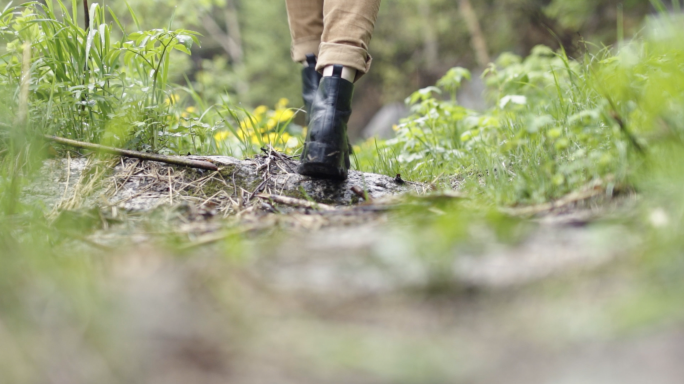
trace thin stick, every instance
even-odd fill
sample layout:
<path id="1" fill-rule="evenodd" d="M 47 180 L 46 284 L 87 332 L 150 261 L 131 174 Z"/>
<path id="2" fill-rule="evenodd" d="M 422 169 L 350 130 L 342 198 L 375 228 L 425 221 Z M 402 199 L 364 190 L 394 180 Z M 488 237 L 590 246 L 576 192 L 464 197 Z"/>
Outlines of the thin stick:
<path id="1" fill-rule="evenodd" d="M 71 165 L 71 161 L 70 152 L 67 151 L 67 156 L 66 177 L 66 181 L 65 186 L 62 197 L 59 201 L 59 202 L 55 204 L 50 214 L 50 216 L 55 215 L 59 209 L 60 207 L 65 201 L 67 194 L 69 186 L 70 181 Z"/>
<path id="2" fill-rule="evenodd" d="M 228 238 L 234 236 L 242 234 L 258 229 L 258 227 L 254 226 L 245 226 L 247 227 L 240 228 L 230 231 L 221 232 L 207 235 L 198 239 L 197 241 L 184 245 L 179 248 L 182 250 L 186 250 L 208 245 L 219 242 Z"/>
<path id="3" fill-rule="evenodd" d="M 30 85 L 30 81 L 31 73 L 30 74 L 32 53 L 31 49 L 31 44 L 27 42 L 23 46 L 22 70 L 20 88 L 19 105 L 16 122 L 17 125 L 22 126 L 27 122 Z"/>
<path id="4" fill-rule="evenodd" d="M 107 153 L 139 159 L 183 166 L 214 171 L 218 171 L 220 169 L 215 165 L 206 161 L 190 160 L 177 157 L 173 157 L 161 155 L 121 149 L 67 139 L 54 136 L 45 135 L 44 138 L 57 143 L 74 147 Z"/>
<path id="5" fill-rule="evenodd" d="M 67 176 L 66 183 L 62 199 L 66 198 L 66 193 L 67 195 L 70 179 L 70 175 L 71 171 L 70 166 L 71 168 L 71 161 L 70 152 L 67 152 L 67 169 L 66 167 Z"/>
<path id="6" fill-rule="evenodd" d="M 168 172 L 169 194 L 170 204 L 173 205 L 173 181 L 171 175 L 171 168 L 167 168 Z"/>
<path id="7" fill-rule="evenodd" d="M 122 189 L 134 173 L 137 167 L 141 162 L 141 160 L 138 160 L 138 162 L 132 166 L 125 179 L 121 184 Z M 119 189 L 119 185 L 116 179 L 114 181 L 115 189 L 114 193 L 112 196 L 117 194 Z M 125 169 L 125 165 L 122 159 L 122 169 Z"/>
<path id="8" fill-rule="evenodd" d="M 359 197 L 363 199 L 367 202 L 371 202 L 373 200 L 366 191 L 357 186 L 352 186 L 351 191 Z"/>
<path id="9" fill-rule="evenodd" d="M 270 200 L 276 203 L 295 207 L 306 208 L 318 209 L 322 211 L 331 211 L 336 209 L 331 206 L 325 204 L 312 202 L 305 200 L 288 197 L 284 196 L 264 194 L 257 195 L 260 199 Z"/>

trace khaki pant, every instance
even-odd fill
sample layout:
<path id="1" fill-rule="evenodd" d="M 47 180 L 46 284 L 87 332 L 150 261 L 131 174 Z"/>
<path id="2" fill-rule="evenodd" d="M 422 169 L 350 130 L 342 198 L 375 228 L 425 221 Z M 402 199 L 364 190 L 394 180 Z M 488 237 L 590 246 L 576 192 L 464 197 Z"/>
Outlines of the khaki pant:
<path id="1" fill-rule="evenodd" d="M 381 0 L 286 0 L 290 28 L 292 39 L 292 59 L 298 62 L 304 62 L 306 54 L 315 54 L 318 58 L 317 70 L 321 72 L 324 67 L 335 64 L 343 65 L 358 70 L 357 78 L 368 72 L 372 60 L 368 50 L 378 13 Z"/>

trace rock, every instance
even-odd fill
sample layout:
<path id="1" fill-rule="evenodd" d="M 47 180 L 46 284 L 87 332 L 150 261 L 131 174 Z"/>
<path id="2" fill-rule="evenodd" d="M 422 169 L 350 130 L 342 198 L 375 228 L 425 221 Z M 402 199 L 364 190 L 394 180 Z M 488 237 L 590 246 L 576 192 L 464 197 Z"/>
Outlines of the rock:
<path id="1" fill-rule="evenodd" d="M 395 136 L 393 129 L 394 125 L 399 124 L 400 120 L 410 115 L 410 110 L 404 103 L 396 102 L 384 106 L 375 114 L 371 120 L 361 132 L 361 137 L 365 139 L 376 137 L 383 139 L 389 139 Z M 465 81 L 459 90 L 457 96 L 457 100 L 458 104 L 466 108 L 478 111 L 484 111 L 488 106 L 485 97 L 486 85 L 482 77 L 483 70 L 475 70 L 470 81 Z"/>
<path id="2" fill-rule="evenodd" d="M 104 162 L 92 162 L 85 158 L 50 160 L 46 161 L 38 179 L 24 190 L 24 201 L 42 201 L 48 211 L 98 206 L 111 207 L 132 211 L 145 211 L 154 209 L 162 205 L 184 202 L 226 212 L 231 205 L 236 210 L 247 207 L 257 199 L 257 194 L 266 193 L 304 199 L 335 206 L 348 206 L 364 200 L 351 188 L 362 189 L 372 200 L 392 195 L 423 191 L 424 186 L 418 183 L 404 182 L 383 175 L 350 171 L 348 180 L 343 182 L 308 178 L 295 173 L 298 162 L 282 154 L 272 151 L 268 154 L 245 160 L 224 156 L 192 156 L 188 158 L 212 162 L 221 168 L 218 172 L 213 172 L 180 167 L 161 163 L 128 159 L 118 162 L 114 168 L 103 170 L 108 165 Z M 99 174 L 101 180 L 94 182 L 93 177 Z M 77 195 L 86 193 L 88 197 Z"/>
<path id="3" fill-rule="evenodd" d="M 269 189 L 291 197 L 309 198 L 321 203 L 336 205 L 348 205 L 358 202 L 359 198 L 352 190 L 353 187 L 358 187 L 367 192 L 372 199 L 409 192 L 418 192 L 422 185 L 415 183 L 403 184 L 388 176 L 351 170 L 348 178 L 345 182 L 310 178 L 294 173 L 298 163 L 279 154 L 280 157 L 273 157 L 263 156 L 252 159 L 241 161 L 231 157 L 192 157 L 201 160 L 208 160 L 221 167 L 221 174 L 229 176 L 249 186 L 259 187 L 258 183 L 265 183 L 258 192 Z"/>
<path id="4" fill-rule="evenodd" d="M 393 126 L 399 123 L 401 119 L 409 116 L 409 109 L 402 103 L 392 103 L 385 106 L 378 111 L 369 123 L 362 131 L 361 136 L 365 139 L 373 137 L 377 137 L 383 139 L 388 139 L 394 137 Z"/>

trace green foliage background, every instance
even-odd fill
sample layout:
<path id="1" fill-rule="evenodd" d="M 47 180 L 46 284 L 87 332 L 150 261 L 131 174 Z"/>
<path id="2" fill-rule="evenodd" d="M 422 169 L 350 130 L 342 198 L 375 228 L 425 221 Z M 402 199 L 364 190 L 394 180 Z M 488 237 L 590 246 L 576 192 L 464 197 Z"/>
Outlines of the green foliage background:
<path id="1" fill-rule="evenodd" d="M 162 0 L 151 2 L 144 0 L 129 0 L 130 5 L 140 17 L 143 28 L 165 25 L 173 18 L 175 26 L 200 31 L 204 36 L 202 49 L 195 52 L 192 60 L 178 57 L 178 66 L 193 68 L 190 75 L 200 93 L 210 100 L 216 98 L 224 89 L 235 95 L 237 82 L 243 80 L 249 83 L 249 91 L 239 99 L 242 103 L 254 106 L 260 104 L 273 105 L 281 97 L 299 101 L 298 66 L 290 62 L 289 47 L 290 40 L 284 0 L 212 0 L 190 1 Z M 375 108 L 392 101 L 401 101 L 416 89 L 432 84 L 450 68 L 458 65 L 469 68 L 476 67 L 468 33 L 456 0 L 385 0 L 382 5 L 371 49 L 374 60 L 374 70 L 360 84 L 359 94 L 372 92 Z M 556 49 L 561 42 L 576 53 L 582 37 L 599 44 L 612 44 L 617 36 L 618 5 L 623 4 L 625 34 L 630 35 L 638 30 L 642 17 L 650 10 L 648 2 L 605 0 L 592 1 L 542 0 L 490 0 L 471 2 L 479 17 L 491 56 L 495 58 L 500 52 L 509 51 L 525 56 L 539 43 Z M 244 51 L 244 68 L 236 70 L 212 34 L 207 31 L 202 20 L 210 16 L 227 33 L 225 10 L 232 1 L 238 17 Z M 437 56 L 431 59 L 425 56 L 426 45 L 431 38 L 438 46 Z M 125 14 L 125 2 L 115 1 L 109 4 L 120 14 Z"/>

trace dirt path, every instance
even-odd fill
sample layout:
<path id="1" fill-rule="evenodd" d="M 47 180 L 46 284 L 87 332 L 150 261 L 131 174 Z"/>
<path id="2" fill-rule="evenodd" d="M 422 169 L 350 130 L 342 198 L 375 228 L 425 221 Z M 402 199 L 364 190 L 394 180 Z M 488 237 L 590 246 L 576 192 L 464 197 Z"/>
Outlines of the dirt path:
<path id="1" fill-rule="evenodd" d="M 546 217 L 520 221 L 521 233 L 507 240 L 496 237 L 484 222 L 473 221 L 453 245 L 437 247 L 430 238 L 430 227 L 416 226 L 393 211 L 395 194 L 424 191 L 423 186 L 399 183 L 391 178 L 357 174 L 337 193 L 314 182 L 287 174 L 288 161 L 267 163 L 270 155 L 252 162 L 220 159 L 229 171 L 216 175 L 127 161 L 117 164 L 113 174 L 105 176 L 74 160 L 54 163 L 43 171 L 56 182 L 41 193 L 36 185 L 27 189 L 27 198 L 52 197 L 46 205 L 96 215 L 100 228 L 73 242 L 74 247 L 87 250 L 103 260 L 101 296 L 117 311 L 106 314 L 107 335 L 94 346 L 72 327 L 60 325 L 57 338 L 47 336 L 59 322 L 59 315 L 42 326 L 48 353 L 44 364 L 66 383 L 117 382 L 120 376 L 147 383 L 562 383 L 679 383 L 684 375 L 682 364 L 684 333 L 678 324 L 636 331 L 620 324 L 626 302 L 640 291 L 639 282 L 624 266 L 641 239 L 623 226 L 599 220 L 610 210 L 590 204 Z M 260 193 L 331 203 L 330 210 L 281 204 L 253 197 Z M 366 199 L 350 190 L 362 181 L 377 204 L 348 206 Z M 76 201 L 72 193 L 90 189 L 92 197 Z M 96 178 L 107 181 L 89 187 Z M 57 353 L 68 345 L 69 355 Z M 93 314 L 92 322 L 105 321 Z M 439 198 L 458 199 L 457 194 Z"/>
<path id="2" fill-rule="evenodd" d="M 682 329 L 676 326 L 624 333 L 619 326 L 621 304 L 635 294 L 632 277 L 619 267 L 628 245 L 605 238 L 619 239 L 624 232 L 616 227 L 538 227 L 520 244 L 499 244 L 472 256 L 453 252 L 451 280 L 430 275 L 430 265 L 410 258 L 410 251 L 396 243 L 402 233 L 376 221 L 361 226 L 275 232 L 266 237 L 257 236 L 241 244 L 238 250 L 220 244 L 199 249 L 180 260 L 158 250 L 123 250 L 110 257 L 120 266 L 113 269 L 117 299 L 126 306 L 119 321 L 132 329 L 142 361 L 154 368 L 144 371 L 146 382 L 317 383 L 497 383 L 501 382 L 522 383 L 677 383 L 684 371 L 678 362 L 682 355 Z"/>

